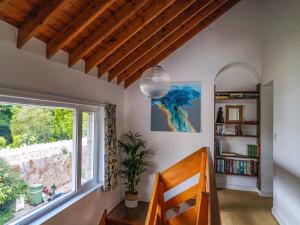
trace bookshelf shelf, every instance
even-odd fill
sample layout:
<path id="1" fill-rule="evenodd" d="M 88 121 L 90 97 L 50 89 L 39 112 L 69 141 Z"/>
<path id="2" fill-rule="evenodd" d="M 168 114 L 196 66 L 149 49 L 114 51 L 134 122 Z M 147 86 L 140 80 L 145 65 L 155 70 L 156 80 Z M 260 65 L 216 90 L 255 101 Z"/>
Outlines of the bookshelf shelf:
<path id="1" fill-rule="evenodd" d="M 257 121 L 245 121 L 241 123 L 225 123 L 227 122 L 223 123 L 216 123 L 216 125 L 259 125 L 259 122 Z"/>
<path id="2" fill-rule="evenodd" d="M 228 99 L 215 99 L 216 102 L 226 102 L 241 101 L 250 101 L 248 100 L 252 101 L 250 100 L 255 101 L 258 99 L 256 98 L 230 98 Z"/>
<path id="3" fill-rule="evenodd" d="M 240 176 L 257 178 L 257 185 L 259 190 L 260 188 L 260 137 L 260 91 L 261 87 L 259 83 L 255 91 L 215 91 L 214 104 L 215 102 L 215 112 L 214 117 L 216 122 L 216 112 L 219 107 L 226 107 L 226 105 L 236 105 L 238 104 L 256 108 L 256 114 L 254 115 L 247 114 L 249 118 L 254 119 L 252 120 L 244 121 L 240 123 L 214 123 L 215 128 L 214 132 L 215 148 L 214 156 L 215 162 L 215 172 L 218 174 L 230 176 Z M 232 149 L 226 149 L 228 154 L 223 153 L 222 142 L 227 143 L 226 146 L 231 146 L 226 142 L 235 142 L 229 138 L 250 138 L 249 142 L 245 140 L 248 150 L 249 155 L 233 152 Z M 255 151 L 256 151 L 255 156 L 250 156 L 249 151 L 252 152 L 253 148 L 249 146 L 256 146 Z M 229 133 L 233 132 L 236 134 L 225 134 L 228 129 Z M 249 132 L 248 129 L 255 130 L 256 132 L 253 131 Z M 246 134 L 250 132 L 255 134 Z M 246 170 L 246 172 L 242 172 Z"/>
<path id="4" fill-rule="evenodd" d="M 253 160 L 257 160 L 260 158 L 256 157 L 251 157 L 246 155 L 242 155 L 236 154 L 238 155 L 215 155 L 215 158 L 226 158 L 230 159 L 232 158 L 238 160 L 239 158 L 242 159 Z"/>
<path id="5" fill-rule="evenodd" d="M 228 101 L 245 100 L 256 100 L 258 99 L 260 95 L 259 91 L 226 91 L 222 92 L 215 92 L 215 100 L 218 101 Z"/>
<path id="6" fill-rule="evenodd" d="M 254 94 L 258 94 L 259 96 L 260 92 L 259 91 L 249 90 L 248 91 L 242 90 L 238 90 L 236 91 L 216 91 L 215 93 L 216 95 L 229 94 L 239 94 L 243 93 Z"/>
<path id="7" fill-rule="evenodd" d="M 256 177 L 259 175 L 254 175 L 240 174 L 232 174 L 228 173 L 216 172 L 218 174 L 224 175 L 237 176 L 241 176 L 252 177 Z"/>
<path id="8" fill-rule="evenodd" d="M 256 138 L 259 136 L 257 135 L 229 135 L 223 134 L 225 135 L 215 135 L 218 137 L 245 137 L 252 138 Z"/>

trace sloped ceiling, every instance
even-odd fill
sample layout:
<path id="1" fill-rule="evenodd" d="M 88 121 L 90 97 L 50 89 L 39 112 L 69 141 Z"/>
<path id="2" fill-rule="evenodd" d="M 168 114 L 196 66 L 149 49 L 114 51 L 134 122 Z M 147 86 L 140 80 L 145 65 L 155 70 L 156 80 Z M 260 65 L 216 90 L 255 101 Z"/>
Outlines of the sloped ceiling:
<path id="1" fill-rule="evenodd" d="M 212 23 L 241 0 L 0 0 L 0 19 L 18 28 L 17 48 L 21 48 L 32 37 L 39 39 L 47 44 L 47 59 L 53 57 L 60 49 L 69 53 L 69 67 L 71 67 L 81 59 L 85 61 L 85 73 L 97 66 L 99 78 L 108 72 L 108 82 L 117 79 L 117 84 L 124 84 L 125 89 L 136 81 L 146 69 L 160 62 L 190 39 Z"/>

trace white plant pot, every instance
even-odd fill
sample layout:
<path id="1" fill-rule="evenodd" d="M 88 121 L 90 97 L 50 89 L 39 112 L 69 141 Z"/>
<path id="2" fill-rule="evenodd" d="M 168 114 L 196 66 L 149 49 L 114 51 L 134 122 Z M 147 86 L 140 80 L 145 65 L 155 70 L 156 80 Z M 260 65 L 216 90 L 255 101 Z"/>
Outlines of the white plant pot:
<path id="1" fill-rule="evenodd" d="M 136 208 L 138 205 L 138 194 L 135 195 L 131 194 L 125 194 L 125 206 L 128 208 Z"/>
<path id="2" fill-rule="evenodd" d="M 13 211 L 16 212 L 17 212 L 25 208 L 25 196 L 20 196 L 19 198 L 14 201 L 13 207 Z"/>

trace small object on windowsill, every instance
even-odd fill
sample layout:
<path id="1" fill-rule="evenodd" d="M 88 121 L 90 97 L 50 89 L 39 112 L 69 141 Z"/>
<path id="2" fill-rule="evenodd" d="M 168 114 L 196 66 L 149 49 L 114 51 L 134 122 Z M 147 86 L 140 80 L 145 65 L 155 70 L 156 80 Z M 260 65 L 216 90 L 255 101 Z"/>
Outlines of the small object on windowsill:
<path id="1" fill-rule="evenodd" d="M 60 193 L 55 195 L 54 195 L 49 198 L 48 197 L 48 202 L 49 202 L 58 198 L 65 194 L 66 193 Z"/>
<path id="2" fill-rule="evenodd" d="M 54 197 L 55 195 L 55 193 L 57 189 L 57 187 L 54 182 L 53 185 L 51 187 L 51 192 Z"/>

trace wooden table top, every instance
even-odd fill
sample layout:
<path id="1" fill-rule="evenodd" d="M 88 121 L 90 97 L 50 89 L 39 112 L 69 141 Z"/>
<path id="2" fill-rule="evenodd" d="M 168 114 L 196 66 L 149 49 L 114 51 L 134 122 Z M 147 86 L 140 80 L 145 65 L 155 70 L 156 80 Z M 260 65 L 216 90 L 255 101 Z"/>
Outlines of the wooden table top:
<path id="1" fill-rule="evenodd" d="M 145 202 L 140 202 L 138 203 L 138 207 L 134 208 L 127 208 L 125 207 L 125 203 L 123 200 L 119 205 L 108 214 L 108 224 L 111 225 L 144 225 L 146 219 L 149 203 Z"/>

